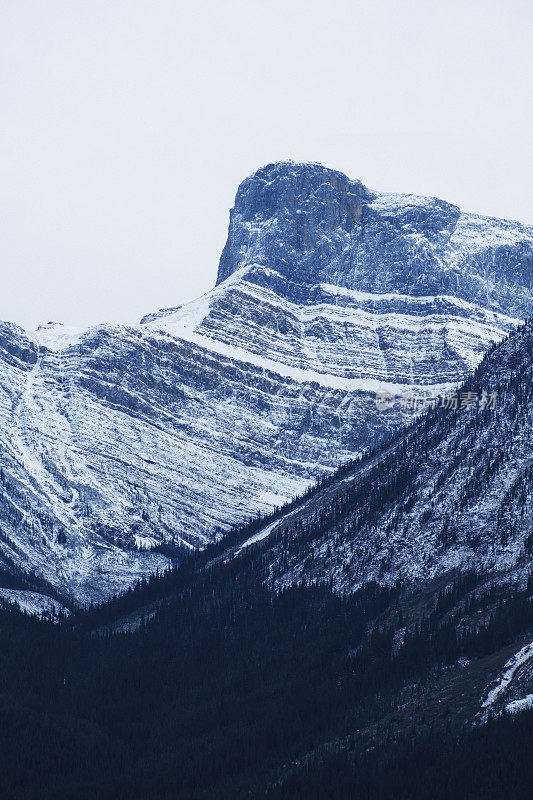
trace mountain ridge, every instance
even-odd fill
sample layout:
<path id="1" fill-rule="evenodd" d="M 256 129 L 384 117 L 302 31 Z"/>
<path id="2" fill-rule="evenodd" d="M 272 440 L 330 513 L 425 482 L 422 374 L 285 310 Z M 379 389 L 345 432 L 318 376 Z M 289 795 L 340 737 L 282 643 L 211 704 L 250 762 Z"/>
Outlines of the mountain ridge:
<path id="1" fill-rule="evenodd" d="M 338 590 L 354 591 L 364 579 L 394 584 L 397 579 L 406 584 L 434 579 L 450 570 L 470 566 L 517 578 L 529 574 L 533 529 L 533 320 L 528 321 L 499 345 L 494 346 L 457 393 L 457 407 L 432 409 L 361 460 L 343 468 L 309 499 L 303 497 L 263 526 L 254 524 L 253 536 L 245 537 L 222 556 L 223 560 L 257 545 L 259 560 L 270 559 L 269 574 L 277 573 L 276 586 L 321 576 Z M 476 396 L 473 406 L 461 410 L 459 397 Z M 280 572 L 270 551 L 271 545 L 283 565 Z M 485 407 L 477 401 L 485 395 Z"/>

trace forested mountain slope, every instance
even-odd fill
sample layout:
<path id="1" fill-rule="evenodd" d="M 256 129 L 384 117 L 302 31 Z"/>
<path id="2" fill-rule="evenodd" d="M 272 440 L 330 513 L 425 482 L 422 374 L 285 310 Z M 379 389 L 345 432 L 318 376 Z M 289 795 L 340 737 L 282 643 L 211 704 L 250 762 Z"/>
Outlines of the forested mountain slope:
<path id="1" fill-rule="evenodd" d="M 267 565 L 271 582 L 277 586 L 304 580 L 328 580 L 338 589 L 349 590 L 371 579 L 384 583 L 425 581 L 455 568 L 482 567 L 494 573 L 524 574 L 529 569 L 533 545 L 533 328 L 531 320 L 488 353 L 472 377 L 463 386 L 390 441 L 358 461 L 341 469 L 336 477 L 274 519 L 254 524 L 252 535 L 236 533 L 236 542 L 222 557 L 254 547 Z"/>

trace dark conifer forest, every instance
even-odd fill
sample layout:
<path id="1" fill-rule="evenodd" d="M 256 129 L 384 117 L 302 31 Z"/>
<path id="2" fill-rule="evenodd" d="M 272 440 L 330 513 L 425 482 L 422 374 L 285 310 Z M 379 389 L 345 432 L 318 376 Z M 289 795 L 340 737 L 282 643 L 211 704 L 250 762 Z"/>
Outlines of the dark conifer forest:
<path id="1" fill-rule="evenodd" d="M 274 594 L 260 585 L 254 570 L 232 562 L 186 581 L 174 599 L 166 599 L 155 616 L 129 633 L 111 634 L 84 613 L 60 624 L 45 622 L 8 610 L 1 612 L 1 745 L 0 796 L 8 798 L 103 798 L 348 797 L 425 797 L 452 798 L 457 787 L 465 786 L 465 797 L 474 797 L 481 784 L 487 797 L 497 797 L 512 776 L 515 797 L 526 797 L 531 787 L 529 760 L 533 719 L 500 717 L 488 727 L 472 728 L 467 723 L 479 699 L 475 692 L 459 715 L 432 712 L 434 686 L 455 679 L 460 657 L 467 658 L 482 677 L 488 661 L 533 628 L 533 611 L 528 588 L 500 587 L 479 572 L 459 573 L 449 588 L 432 594 L 430 613 L 418 614 L 399 587 L 383 588 L 371 583 L 351 595 L 339 596 L 326 586 L 298 586 Z M 477 620 L 483 610 L 485 623 L 458 627 L 458 620 Z M 512 753 L 503 770 L 497 752 Z M 404 719 L 396 717 L 405 703 L 411 709 Z M 395 634 L 400 624 L 406 631 L 401 643 Z"/>

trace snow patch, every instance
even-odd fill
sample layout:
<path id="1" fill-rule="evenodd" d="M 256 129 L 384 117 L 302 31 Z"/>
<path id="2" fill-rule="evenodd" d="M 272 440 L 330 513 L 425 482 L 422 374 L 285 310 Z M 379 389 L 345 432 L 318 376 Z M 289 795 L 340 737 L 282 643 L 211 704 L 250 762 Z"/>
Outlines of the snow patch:
<path id="1" fill-rule="evenodd" d="M 513 714 L 528 710 L 533 708 L 533 694 L 528 694 L 527 696 L 521 699 L 515 700 L 511 702 L 506 705 L 506 711 Z"/>
<path id="2" fill-rule="evenodd" d="M 486 709 L 493 705 L 494 703 L 509 685 L 518 669 L 530 659 L 533 657 L 533 642 L 525 646 L 506 663 L 502 674 L 497 685 L 489 692 L 486 699 L 482 704 L 482 708 Z"/>
<path id="3" fill-rule="evenodd" d="M 85 328 L 67 327 L 61 323 L 55 322 L 49 322 L 39 326 L 36 331 L 31 332 L 30 334 L 37 344 L 41 345 L 54 352 L 58 352 L 80 343 L 81 340 L 87 331 Z"/>
<path id="4" fill-rule="evenodd" d="M 138 549 L 149 550 L 156 546 L 158 542 L 154 538 L 149 536 L 135 535 L 135 544 Z"/>

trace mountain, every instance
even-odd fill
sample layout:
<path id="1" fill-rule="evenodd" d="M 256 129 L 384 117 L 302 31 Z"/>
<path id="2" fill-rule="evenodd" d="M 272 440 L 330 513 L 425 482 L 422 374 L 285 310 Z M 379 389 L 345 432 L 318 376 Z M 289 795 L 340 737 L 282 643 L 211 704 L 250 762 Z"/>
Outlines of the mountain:
<path id="1" fill-rule="evenodd" d="M 415 586 L 467 567 L 520 581 L 530 573 L 533 548 L 533 323 L 531 319 L 488 353 L 475 372 L 456 393 L 458 403 L 432 409 L 364 457 L 340 469 L 336 475 L 273 516 L 236 531 L 222 543 L 212 563 L 252 550 L 274 588 L 303 581 L 326 581 L 338 591 L 352 591 L 371 579 L 381 584 Z M 461 409 L 461 398 L 477 399 Z"/>
<path id="2" fill-rule="evenodd" d="M 435 408 L 352 463 L 343 467 L 267 520 L 255 520 L 185 560 L 172 571 L 152 578 L 112 601 L 51 623 L 0 609 L 0 712 L 0 796 L 8 798 L 152 798 L 161 800 L 337 798 L 443 800 L 532 796 L 531 749 L 533 742 L 533 474 L 533 320 L 492 348 L 459 393 L 487 393 L 487 407 Z"/>
<path id="3" fill-rule="evenodd" d="M 376 193 L 339 173 L 316 164 L 278 163 L 259 170 L 240 185 L 231 214 L 228 239 L 221 257 L 216 287 L 197 301 L 147 315 L 137 327 L 103 325 L 78 331 L 51 322 L 30 333 L 5 322 L 0 328 L 0 427 L 3 445 L 0 461 L 0 566 L 32 591 L 36 580 L 46 580 L 49 591 L 85 604 L 102 598 L 169 564 L 168 558 L 204 545 L 258 512 L 268 512 L 304 491 L 315 479 L 384 439 L 413 417 L 427 399 L 451 391 L 480 361 L 484 353 L 533 311 L 533 229 L 519 224 L 461 213 L 457 206 L 432 198 Z M 376 406 L 376 393 L 385 396 L 385 408 Z"/>

